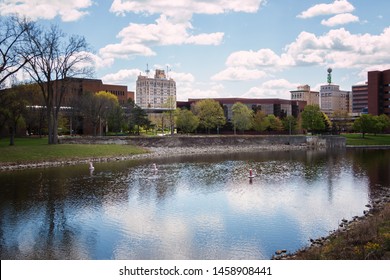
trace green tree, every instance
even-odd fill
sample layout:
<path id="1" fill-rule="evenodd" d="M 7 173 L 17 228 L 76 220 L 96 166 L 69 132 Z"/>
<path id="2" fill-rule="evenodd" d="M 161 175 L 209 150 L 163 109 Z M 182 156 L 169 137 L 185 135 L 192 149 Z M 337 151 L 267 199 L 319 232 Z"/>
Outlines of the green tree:
<path id="1" fill-rule="evenodd" d="M 196 130 L 199 124 L 199 118 L 193 114 L 191 110 L 177 108 L 176 111 L 177 118 L 176 122 L 177 128 L 181 130 L 184 133 L 191 133 Z"/>
<path id="2" fill-rule="evenodd" d="M 307 105 L 301 114 L 301 124 L 302 128 L 307 130 L 311 132 L 318 131 L 322 131 L 325 129 L 325 125 L 323 115 L 318 105 Z"/>
<path id="3" fill-rule="evenodd" d="M 240 131 L 248 130 L 252 127 L 253 111 L 247 107 L 247 106 L 240 102 L 236 102 L 232 107 L 233 116 L 232 117 L 232 122 L 234 129 L 234 133 L 236 133 L 236 128 Z"/>
<path id="4" fill-rule="evenodd" d="M 375 132 L 378 133 L 382 133 L 387 129 L 390 127 L 390 119 L 387 115 L 383 114 L 374 117 L 375 123 Z"/>
<path id="5" fill-rule="evenodd" d="M 267 118 L 269 122 L 269 129 L 273 131 L 277 131 L 278 132 L 283 131 L 283 124 L 281 120 L 279 118 L 272 114 L 271 114 L 267 116 Z"/>
<path id="6" fill-rule="evenodd" d="M 297 119 L 294 116 L 290 115 L 286 117 L 282 120 L 284 130 L 288 131 L 290 135 L 294 133 L 297 129 L 298 123 Z"/>
<path id="7" fill-rule="evenodd" d="M 23 121 L 23 115 L 26 110 L 26 107 L 28 104 L 26 99 L 21 98 L 19 90 L 22 88 L 20 87 L 14 87 L 4 92 L 0 95 L 0 99 L 3 106 L 0 107 L 0 123 L 7 126 L 9 130 L 10 140 L 10 144 L 12 147 L 15 143 L 14 141 L 18 125 Z"/>
<path id="8" fill-rule="evenodd" d="M 347 111 L 339 110 L 341 111 L 335 111 L 332 115 L 333 123 L 332 121 L 332 126 L 333 130 L 337 133 L 341 133 L 342 131 L 346 131 L 348 127 L 349 120 L 349 116 Z"/>
<path id="9" fill-rule="evenodd" d="M 166 119 L 168 120 L 170 128 L 170 132 L 172 136 L 174 134 L 175 120 L 175 116 L 176 100 L 174 96 L 170 96 L 169 98 L 168 96 L 167 102 L 163 104 L 163 107 L 167 109 L 163 114 L 164 114 Z"/>
<path id="10" fill-rule="evenodd" d="M 202 128 L 206 129 L 207 133 L 210 133 L 210 129 L 218 128 L 226 123 L 226 118 L 225 118 L 223 109 L 217 101 L 210 99 L 199 100 L 194 106 L 193 109 L 194 114 L 199 118 L 199 123 Z"/>
<path id="11" fill-rule="evenodd" d="M 374 117 L 370 114 L 364 114 L 362 115 L 354 121 L 353 128 L 354 130 L 359 132 L 362 133 L 362 138 L 364 138 L 366 133 L 369 133 L 374 131 L 375 127 L 375 122 L 376 124 Z"/>
<path id="12" fill-rule="evenodd" d="M 140 135 L 140 128 L 144 126 L 150 126 L 151 122 L 148 117 L 146 111 L 136 104 L 135 104 L 133 100 L 129 100 L 127 107 L 128 115 L 128 123 L 129 131 L 133 131 L 135 130 L 137 135 Z"/>
<path id="13" fill-rule="evenodd" d="M 96 136 L 98 131 L 100 136 L 103 133 L 102 128 L 104 123 L 106 126 L 110 115 L 119 105 L 118 98 L 113 94 L 105 91 L 101 91 L 97 93 L 85 93 L 81 98 L 81 102 L 79 110 L 83 113 L 86 118 L 90 120 L 93 128 L 93 135 Z"/>
<path id="14" fill-rule="evenodd" d="M 256 113 L 253 120 L 253 128 L 257 131 L 262 132 L 266 130 L 267 130 L 270 125 L 269 120 L 264 112 L 259 110 Z"/>

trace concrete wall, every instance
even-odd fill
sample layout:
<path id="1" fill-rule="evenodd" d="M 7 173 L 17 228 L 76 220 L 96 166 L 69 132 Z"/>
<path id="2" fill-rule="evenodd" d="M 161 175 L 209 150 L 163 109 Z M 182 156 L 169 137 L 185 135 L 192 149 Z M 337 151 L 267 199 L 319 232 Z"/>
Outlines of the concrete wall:
<path id="1" fill-rule="evenodd" d="M 258 136 L 249 135 L 239 136 L 217 136 L 182 136 L 146 137 L 66 137 L 60 139 L 60 143 L 109 144 L 130 144 L 145 147 L 190 147 L 215 146 L 256 145 L 293 145 L 306 146 L 309 148 L 345 148 L 345 138 L 337 136 L 298 136 L 280 135 Z"/>

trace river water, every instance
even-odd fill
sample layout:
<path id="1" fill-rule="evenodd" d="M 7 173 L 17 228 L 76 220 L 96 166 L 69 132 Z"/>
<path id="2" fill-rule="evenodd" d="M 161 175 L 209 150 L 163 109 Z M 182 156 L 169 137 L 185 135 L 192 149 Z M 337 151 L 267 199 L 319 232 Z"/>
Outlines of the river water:
<path id="1" fill-rule="evenodd" d="M 174 157 L 166 159 L 125 161 L 95 164 L 95 170 L 90 173 L 88 166 L 82 165 L 8 172 L 0 172 L 0 259 L 9 259 L 187 259 L 270 259 L 276 250 L 283 249 L 292 252 L 310 244 L 309 239 L 328 235 L 330 231 L 335 230 L 343 218 L 350 219 L 356 215 L 361 216 L 377 192 L 390 186 L 389 174 L 390 150 L 355 151 L 344 150 L 335 152 L 313 151 L 291 151 Z M 256 173 L 256 178 L 248 179 L 249 169 Z M 153 163 L 157 163 L 158 171 L 154 170 Z"/>

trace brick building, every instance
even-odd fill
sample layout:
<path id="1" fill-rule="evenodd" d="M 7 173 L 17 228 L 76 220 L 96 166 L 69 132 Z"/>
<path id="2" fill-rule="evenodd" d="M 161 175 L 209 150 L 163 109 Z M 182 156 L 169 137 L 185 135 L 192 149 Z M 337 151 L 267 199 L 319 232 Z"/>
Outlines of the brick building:
<path id="1" fill-rule="evenodd" d="M 372 115 L 378 115 L 385 114 L 390 116 L 390 69 L 383 71 L 372 71 L 368 72 L 368 113 Z"/>
<path id="2" fill-rule="evenodd" d="M 360 85 L 356 85 L 352 86 L 352 113 L 360 114 L 361 113 L 367 113 L 368 107 L 368 86 L 367 84 L 364 84 Z"/>

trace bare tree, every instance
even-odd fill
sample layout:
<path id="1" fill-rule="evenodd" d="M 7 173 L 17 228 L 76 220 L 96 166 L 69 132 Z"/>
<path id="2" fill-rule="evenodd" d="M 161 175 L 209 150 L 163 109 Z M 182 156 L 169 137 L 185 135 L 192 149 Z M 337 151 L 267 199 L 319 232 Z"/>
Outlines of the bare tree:
<path id="1" fill-rule="evenodd" d="M 67 36 L 56 26 L 52 26 L 47 30 L 36 28 L 28 31 L 28 46 L 29 53 L 34 53 L 34 57 L 28 61 L 25 68 L 32 78 L 40 87 L 45 103 L 47 110 L 48 132 L 48 144 L 56 144 L 58 141 L 58 121 L 60 109 L 65 95 L 68 91 L 70 81 L 75 77 L 87 77 L 92 75 L 93 71 L 87 49 L 88 47 L 85 38 L 80 36 Z"/>
<path id="2" fill-rule="evenodd" d="M 23 48 L 25 36 L 24 36 L 29 30 L 33 28 L 34 24 L 24 19 L 19 19 L 16 17 L 0 17 L 0 88 L 2 88 L 6 80 L 11 76 L 18 72 L 29 60 L 33 55 L 33 53 L 28 53 L 26 49 Z"/>

